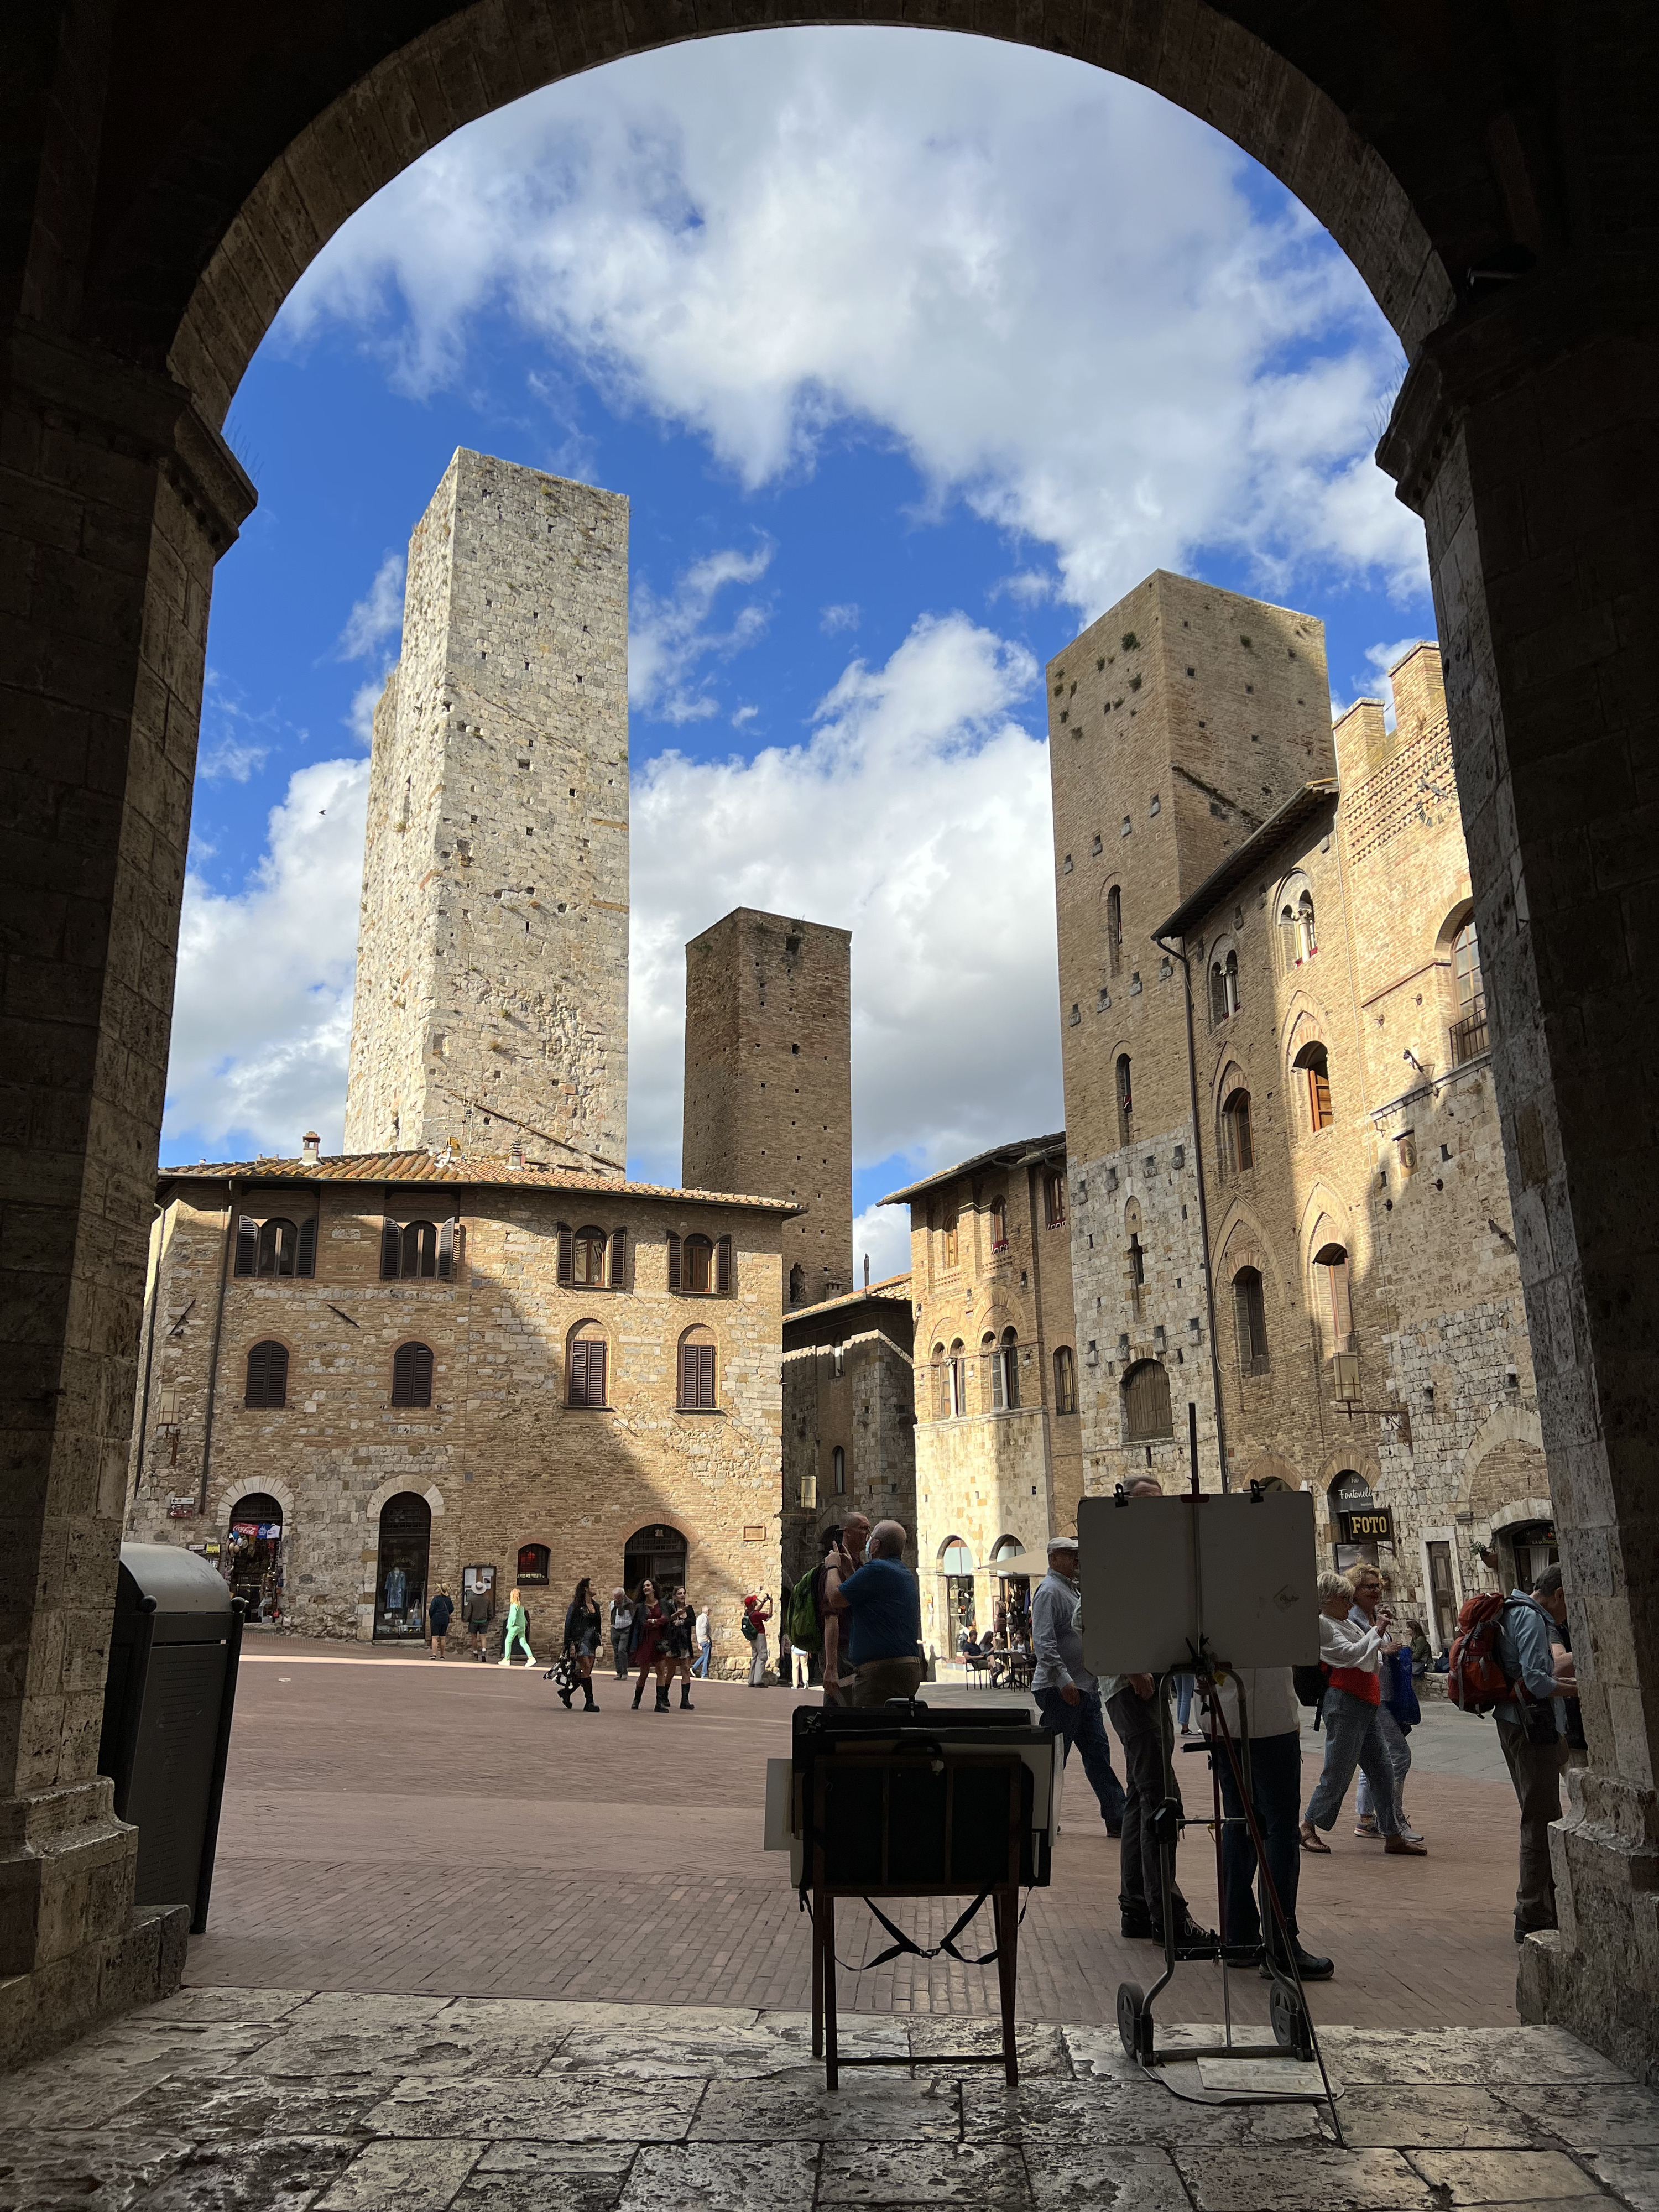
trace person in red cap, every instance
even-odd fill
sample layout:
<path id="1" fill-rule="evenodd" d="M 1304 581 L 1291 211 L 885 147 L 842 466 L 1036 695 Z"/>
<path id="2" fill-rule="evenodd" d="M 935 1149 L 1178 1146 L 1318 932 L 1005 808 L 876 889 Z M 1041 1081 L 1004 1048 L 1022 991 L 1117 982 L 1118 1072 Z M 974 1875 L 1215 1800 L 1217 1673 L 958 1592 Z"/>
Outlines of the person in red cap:
<path id="1" fill-rule="evenodd" d="M 773 1602 L 769 1595 L 749 1594 L 744 1600 L 742 1632 L 750 1647 L 751 1656 L 749 1686 L 765 1686 L 768 1656 L 767 1625 L 773 1614 Z"/>

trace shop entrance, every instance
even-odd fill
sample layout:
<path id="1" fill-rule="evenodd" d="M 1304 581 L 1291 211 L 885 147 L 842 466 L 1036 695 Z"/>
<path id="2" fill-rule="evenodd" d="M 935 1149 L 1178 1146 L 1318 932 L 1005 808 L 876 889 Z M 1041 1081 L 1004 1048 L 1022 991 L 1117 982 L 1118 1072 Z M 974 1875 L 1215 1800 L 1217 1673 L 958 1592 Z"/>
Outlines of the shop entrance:
<path id="1" fill-rule="evenodd" d="M 247 1621 L 273 1623 L 281 1619 L 283 1587 L 282 1547 L 283 1513 L 280 1503 L 268 1493 L 247 1493 L 232 1509 L 222 1569 L 234 1596 L 245 1601 Z"/>
<path id="2" fill-rule="evenodd" d="M 945 1579 L 945 1626 L 951 1652 L 959 1652 L 975 1635 L 975 1562 L 971 1550 L 962 1539 L 952 1536 L 943 1547 L 940 1563 Z"/>
<path id="3" fill-rule="evenodd" d="M 425 1498 L 415 1492 L 402 1492 L 389 1499 L 381 1510 L 374 1601 L 374 1638 L 379 1639 L 419 1638 L 422 1636 L 430 1541 L 431 1510 Z"/>
<path id="4" fill-rule="evenodd" d="M 1498 1532 L 1495 1545 L 1501 1564 L 1506 1553 L 1513 1565 L 1510 1571 L 1504 1578 L 1504 1589 L 1517 1589 L 1528 1591 L 1547 1567 L 1559 1564 L 1559 1552 L 1553 1524 L 1547 1520 L 1516 1523 Z"/>
<path id="5" fill-rule="evenodd" d="M 648 1577 L 654 1583 L 659 1595 L 687 1583 L 688 1549 L 685 1537 L 672 1526 L 656 1525 L 640 1529 L 626 1541 L 623 1581 L 630 1595 L 636 1595 L 642 1581 Z"/>

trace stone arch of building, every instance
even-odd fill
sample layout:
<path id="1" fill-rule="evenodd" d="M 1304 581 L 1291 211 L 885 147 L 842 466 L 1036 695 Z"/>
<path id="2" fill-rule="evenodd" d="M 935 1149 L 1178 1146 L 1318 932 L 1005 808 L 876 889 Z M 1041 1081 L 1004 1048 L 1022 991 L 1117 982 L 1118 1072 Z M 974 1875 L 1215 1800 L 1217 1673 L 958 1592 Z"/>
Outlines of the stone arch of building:
<path id="1" fill-rule="evenodd" d="M 211 1525 L 216 1530 L 227 1525 L 233 1508 L 242 1497 L 262 1493 L 274 1498 L 281 1508 L 285 1536 L 295 1515 L 295 1492 L 286 1481 L 274 1474 L 262 1474 L 257 1481 L 243 1479 L 233 1483 L 222 1483 L 216 1488 Z"/>
<path id="2" fill-rule="evenodd" d="M 1264 1452 L 1249 1461 L 1234 1480 L 1233 1488 L 1246 1491 L 1250 1481 L 1264 1482 L 1271 1478 L 1282 1482 L 1291 1491 L 1300 1491 L 1304 1480 L 1301 1470 L 1287 1459 L 1273 1452 Z"/>
<path id="3" fill-rule="evenodd" d="M 1280 1054 L 1284 1079 L 1289 1082 L 1296 1055 L 1306 1044 L 1317 1042 L 1329 1045 L 1334 1027 L 1322 1004 L 1308 991 L 1298 987 L 1291 994 L 1280 1018 Z"/>
<path id="4" fill-rule="evenodd" d="M 381 1511 L 392 1498 L 410 1491 L 422 1496 L 430 1509 L 434 1522 L 445 1514 L 445 1504 L 441 1489 L 421 1470 L 406 1470 L 402 1474 L 391 1475 L 376 1487 L 364 1504 L 364 1519 L 370 1529 L 378 1532 Z"/>
<path id="5" fill-rule="evenodd" d="M 1500 1525 L 1492 1516 L 1525 1495 L 1530 1504 L 1539 1492 L 1547 1491 L 1540 1414 L 1534 1407 L 1504 1406 L 1494 1409 L 1479 1428 L 1462 1457 L 1458 1507 L 1490 1528 Z M 1547 1504 L 1539 1517 L 1551 1517 L 1553 1510 Z"/>
<path id="6" fill-rule="evenodd" d="M 1314 1255 L 1327 1242 L 1338 1243 L 1347 1251 L 1351 1279 L 1357 1279 L 1368 1271 L 1373 1257 L 1369 1227 L 1363 1207 L 1351 1206 L 1323 1176 L 1316 1179 L 1303 1201 L 1298 1224 L 1299 1277 L 1304 1297 L 1310 1295 Z"/>
<path id="7" fill-rule="evenodd" d="M 1381 1495 L 1383 1480 L 1380 1459 L 1375 1446 L 1358 1431 L 1350 1439 L 1344 1438 L 1321 1460 L 1311 1482 L 1316 1498 L 1325 1500 L 1335 1479 L 1343 1472 L 1350 1469 L 1361 1474 L 1376 1495 Z"/>

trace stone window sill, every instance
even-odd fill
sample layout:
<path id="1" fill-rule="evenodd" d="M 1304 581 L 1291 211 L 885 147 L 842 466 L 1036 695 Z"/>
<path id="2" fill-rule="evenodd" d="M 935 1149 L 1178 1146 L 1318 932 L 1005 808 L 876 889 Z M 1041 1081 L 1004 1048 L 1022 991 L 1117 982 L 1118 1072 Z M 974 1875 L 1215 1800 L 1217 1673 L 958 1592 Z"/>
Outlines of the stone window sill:
<path id="1" fill-rule="evenodd" d="M 708 1417 L 723 1417 L 726 1409 L 720 1407 L 703 1407 L 678 1405 L 675 1409 L 679 1414 Z"/>

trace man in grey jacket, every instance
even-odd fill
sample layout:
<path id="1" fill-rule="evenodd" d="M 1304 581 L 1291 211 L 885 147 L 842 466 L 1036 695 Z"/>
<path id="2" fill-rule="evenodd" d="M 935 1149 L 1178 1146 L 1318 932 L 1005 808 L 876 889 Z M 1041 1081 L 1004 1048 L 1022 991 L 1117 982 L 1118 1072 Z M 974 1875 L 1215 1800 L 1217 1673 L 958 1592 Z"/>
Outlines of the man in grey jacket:
<path id="1" fill-rule="evenodd" d="M 1063 1761 L 1075 1744 L 1110 1837 L 1121 1836 L 1125 1793 L 1113 1769 L 1097 1677 L 1084 1664 L 1078 1584 L 1079 1557 L 1076 1538 L 1054 1537 L 1048 1543 L 1048 1570 L 1032 1600 L 1032 1635 L 1036 1664 L 1032 1684 L 1044 1728 L 1063 1740 Z"/>

